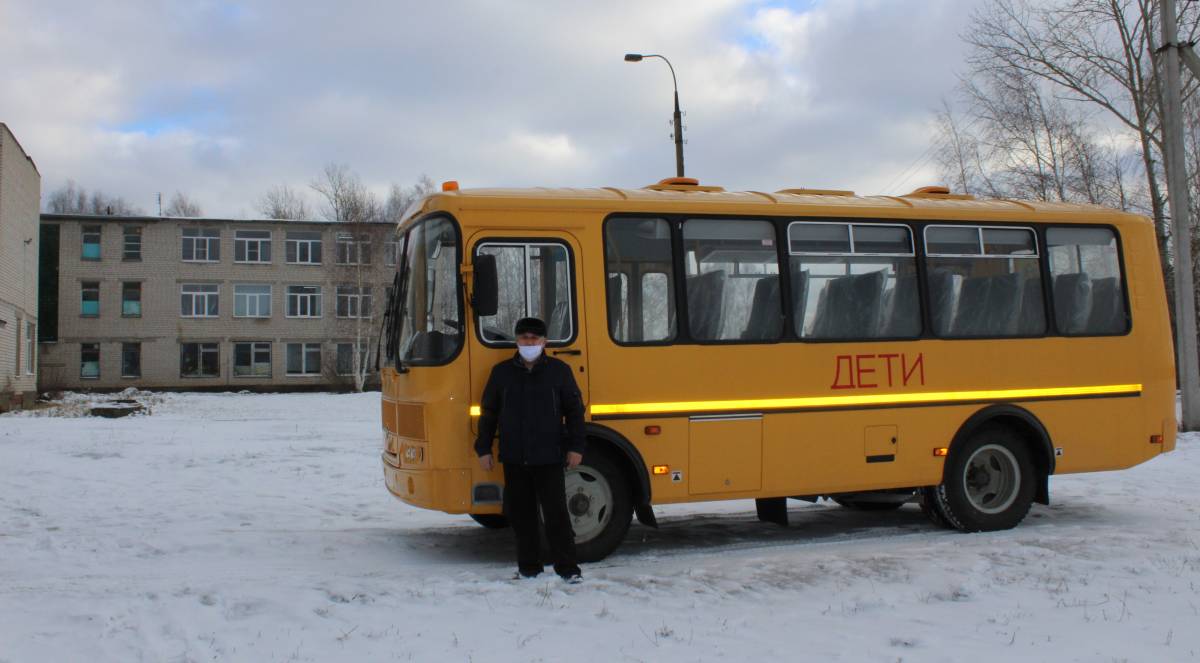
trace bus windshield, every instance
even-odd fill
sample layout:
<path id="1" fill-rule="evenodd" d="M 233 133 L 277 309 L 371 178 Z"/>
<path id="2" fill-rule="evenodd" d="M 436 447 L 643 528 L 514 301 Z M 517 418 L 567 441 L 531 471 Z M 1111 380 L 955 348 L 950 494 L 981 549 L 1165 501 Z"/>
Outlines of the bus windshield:
<path id="1" fill-rule="evenodd" d="M 457 234 L 452 221 L 444 217 L 433 217 L 417 223 L 408 233 L 399 279 L 401 304 L 399 315 L 399 361 L 407 365 L 435 365 L 445 363 L 457 353 L 462 343 L 461 309 L 458 295 L 457 280 L 459 253 Z"/>

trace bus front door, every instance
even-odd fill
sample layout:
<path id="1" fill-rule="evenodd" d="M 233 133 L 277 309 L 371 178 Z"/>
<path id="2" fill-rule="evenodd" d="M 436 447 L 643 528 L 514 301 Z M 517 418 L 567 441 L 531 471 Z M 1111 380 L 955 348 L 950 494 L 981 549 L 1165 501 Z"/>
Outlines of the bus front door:
<path id="1" fill-rule="evenodd" d="M 477 404 L 492 368 L 496 363 L 512 357 L 515 351 L 514 326 L 521 317 L 538 317 L 547 323 L 546 355 L 565 362 L 570 366 L 583 396 L 584 403 L 588 403 L 587 349 L 583 309 L 579 302 L 583 292 L 579 282 L 582 269 L 578 244 L 570 234 L 553 232 L 522 232 L 520 237 L 506 236 L 495 230 L 483 230 L 471 236 L 470 256 L 490 255 L 495 257 L 498 280 L 498 309 L 493 316 L 474 316 L 474 342 L 470 344 L 470 365 L 473 402 Z"/>

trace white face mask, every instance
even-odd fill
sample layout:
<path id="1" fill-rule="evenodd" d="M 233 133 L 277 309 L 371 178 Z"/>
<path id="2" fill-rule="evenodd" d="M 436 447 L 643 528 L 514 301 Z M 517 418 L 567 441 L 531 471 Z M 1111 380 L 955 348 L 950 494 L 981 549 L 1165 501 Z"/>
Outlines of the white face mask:
<path id="1" fill-rule="evenodd" d="M 520 355 L 526 362 L 531 362 L 537 359 L 541 354 L 543 350 L 544 344 L 539 344 L 535 345 L 521 345 L 517 348 Z"/>

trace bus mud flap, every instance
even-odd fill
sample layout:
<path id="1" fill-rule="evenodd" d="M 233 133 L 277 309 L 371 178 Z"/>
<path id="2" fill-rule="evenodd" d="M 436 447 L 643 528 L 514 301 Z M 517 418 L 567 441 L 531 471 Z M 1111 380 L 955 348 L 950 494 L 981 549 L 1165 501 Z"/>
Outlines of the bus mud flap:
<path id="1" fill-rule="evenodd" d="M 656 529 L 659 527 L 651 505 L 647 503 L 636 506 L 634 510 L 638 521 L 642 524 Z"/>
<path id="2" fill-rule="evenodd" d="M 782 526 L 788 526 L 788 518 L 786 506 L 786 498 L 781 497 L 779 498 L 761 498 L 755 500 L 758 520 L 765 522 L 770 522 Z"/>

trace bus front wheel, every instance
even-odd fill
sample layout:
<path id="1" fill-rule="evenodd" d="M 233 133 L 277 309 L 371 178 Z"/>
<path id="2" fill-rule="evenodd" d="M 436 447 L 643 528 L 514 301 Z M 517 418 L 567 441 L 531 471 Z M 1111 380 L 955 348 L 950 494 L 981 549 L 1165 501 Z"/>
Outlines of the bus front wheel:
<path id="1" fill-rule="evenodd" d="M 945 469 L 943 483 L 936 487 L 937 505 L 950 523 L 959 530 L 970 532 L 1003 530 L 1013 528 L 1025 517 L 1031 506 L 1036 484 L 1035 470 L 1027 446 L 1012 430 L 1002 426 L 986 426 L 951 452 Z"/>
<path id="2" fill-rule="evenodd" d="M 567 510 L 574 531 L 578 558 L 582 562 L 594 562 L 605 558 L 619 546 L 630 526 L 633 510 L 632 495 L 628 479 L 617 464 L 602 452 L 589 451 L 577 468 L 567 470 L 565 479 Z"/>

